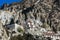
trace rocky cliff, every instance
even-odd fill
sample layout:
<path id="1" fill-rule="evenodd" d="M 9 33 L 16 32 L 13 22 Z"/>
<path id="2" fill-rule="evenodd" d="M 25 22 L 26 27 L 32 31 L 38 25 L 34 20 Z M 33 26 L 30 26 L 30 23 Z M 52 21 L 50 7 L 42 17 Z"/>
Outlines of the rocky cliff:
<path id="1" fill-rule="evenodd" d="M 1 9 L 2 10 L 0 14 L 3 15 L 0 17 L 1 23 L 2 25 L 1 25 L 4 28 L 4 31 L 6 33 L 6 35 L 4 34 L 5 36 L 7 36 L 8 38 L 7 40 L 11 39 L 10 40 L 47 40 L 46 38 L 43 37 L 43 32 L 45 32 L 50 30 L 50 31 L 53 31 L 54 33 L 58 33 L 58 31 L 60 31 L 60 18 L 59 17 L 60 17 L 60 7 L 59 6 L 60 6 L 60 3 L 59 3 L 60 1 L 59 0 L 24 0 L 23 2 L 20 3 L 14 3 L 10 5 L 4 5 L 4 8 Z M 24 30 L 20 36 L 20 33 L 17 33 L 16 35 L 14 34 L 17 31 L 15 30 L 17 27 L 13 27 L 13 25 L 12 24 L 17 24 L 20 25 L 20 29 L 22 25 L 22 30 L 19 29 L 18 31 L 21 32 L 21 31 Z M 19 34 L 18 36 L 16 36 L 17 34 Z M 12 25 L 12 26 L 9 26 L 9 25 Z M 12 35 L 15 35 L 15 36 L 12 36 Z M 23 34 L 23 36 L 21 36 Z M 16 26 L 14 25 L 14 26 Z M 11 27 L 11 28 L 10 27 Z M 12 27 L 13 27 L 13 28 Z M 26 39 L 27 38 L 27 39 Z"/>

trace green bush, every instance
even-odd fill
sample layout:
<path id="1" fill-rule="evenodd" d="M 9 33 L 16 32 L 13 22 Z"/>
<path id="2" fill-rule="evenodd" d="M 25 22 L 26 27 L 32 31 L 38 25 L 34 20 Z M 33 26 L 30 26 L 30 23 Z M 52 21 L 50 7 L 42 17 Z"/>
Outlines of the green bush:
<path id="1" fill-rule="evenodd" d="M 20 32 L 24 32 L 23 29 L 19 28 L 17 28 L 17 31 Z"/>

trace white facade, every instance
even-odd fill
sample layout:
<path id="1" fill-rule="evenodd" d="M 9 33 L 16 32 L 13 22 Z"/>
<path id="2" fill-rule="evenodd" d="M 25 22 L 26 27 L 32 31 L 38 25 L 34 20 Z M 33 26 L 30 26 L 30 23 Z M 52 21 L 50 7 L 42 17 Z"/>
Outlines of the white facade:
<path id="1" fill-rule="evenodd" d="M 60 40 L 60 37 L 59 35 L 44 35 L 45 37 L 49 37 L 53 39 L 51 40 L 54 40 L 59 39 Z"/>

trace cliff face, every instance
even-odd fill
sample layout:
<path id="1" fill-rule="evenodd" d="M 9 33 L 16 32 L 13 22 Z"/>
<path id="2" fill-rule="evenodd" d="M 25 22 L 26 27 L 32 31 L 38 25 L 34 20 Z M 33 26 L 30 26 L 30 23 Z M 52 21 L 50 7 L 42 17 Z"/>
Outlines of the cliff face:
<path id="1" fill-rule="evenodd" d="M 59 30 L 60 29 L 58 26 L 59 24 L 60 26 L 59 21 L 59 17 L 58 19 L 59 15 L 59 10 L 60 12 L 59 8 L 60 9 L 59 7 L 60 3 L 59 5 L 59 0 L 29 0 L 31 1 L 28 0 L 24 2 L 24 6 L 23 9 L 24 7 L 27 8 L 22 10 L 23 15 L 24 13 L 25 15 L 25 16 L 28 20 L 29 16 L 32 16 L 33 18 L 41 20 L 44 25 L 45 22 L 48 26 L 49 24 L 49 26 L 52 30 Z M 31 5 L 31 3 L 32 3 L 32 4 Z M 26 7 L 26 5 L 27 5 L 27 6 Z M 30 14 L 30 12 L 31 12 L 31 13 Z M 56 24 L 55 25 L 55 23 L 56 23 Z M 58 29 L 58 28 L 59 28 L 59 29 Z"/>
<path id="2" fill-rule="evenodd" d="M 20 40 L 20 38 L 19 37 L 20 37 L 20 35 L 17 36 L 13 32 L 15 32 L 12 29 L 14 29 L 16 31 L 18 30 L 16 28 L 14 29 L 14 28 L 11 28 L 11 29 L 7 28 L 8 27 L 8 25 L 16 24 L 15 23 L 23 27 L 23 30 L 26 30 L 24 32 L 22 32 L 23 36 L 21 36 L 21 40 L 27 40 L 26 37 L 28 38 L 28 40 L 34 40 L 35 39 L 34 36 L 36 37 L 35 35 L 41 36 L 43 34 L 43 32 L 49 31 L 49 30 L 54 32 L 57 33 L 58 31 L 60 31 L 60 18 L 59 17 L 60 17 L 60 8 L 59 7 L 60 5 L 59 3 L 60 1 L 59 0 L 24 0 L 22 3 L 14 3 L 10 5 L 5 5 L 5 7 L 2 9 L 3 11 L 0 12 L 4 12 L 4 14 L 0 14 L 3 15 L 4 17 L 1 16 L 0 18 L 1 20 L 2 25 L 1 26 L 3 26 L 3 28 L 5 29 L 4 32 L 9 33 L 6 35 L 4 34 L 5 36 L 7 36 L 8 38 L 7 40 L 11 38 L 11 40 L 15 40 L 15 38 L 14 37 L 16 37 L 16 40 Z M 41 39 L 41 37 L 37 39 L 37 37 L 36 40 L 41 39 L 42 40 L 43 39 L 43 36 L 42 39 Z M 15 35 L 13 38 L 11 35 Z M 27 33 L 26 35 L 25 33 Z M 44 31 L 41 31 L 44 30 Z M 3 25 L 3 24 L 5 24 Z M 41 29 L 43 29 L 41 30 Z M 9 30 L 11 30 L 9 31 Z M 13 31 L 11 32 L 11 31 Z M 40 34 L 40 33 L 42 33 Z M 10 35 L 8 36 L 8 35 Z M 6 13 L 7 13 L 7 14 Z M 16 29 L 16 30 L 15 29 Z M 28 33 L 29 33 L 29 34 Z M 26 36 L 27 35 L 27 36 Z M 19 36 L 19 37 L 18 37 Z M 28 37 L 29 36 L 29 37 Z M 31 38 L 31 39 L 30 39 Z M 44 40 L 45 40 L 45 39 Z M 47 40 L 47 39 L 46 40 Z"/>

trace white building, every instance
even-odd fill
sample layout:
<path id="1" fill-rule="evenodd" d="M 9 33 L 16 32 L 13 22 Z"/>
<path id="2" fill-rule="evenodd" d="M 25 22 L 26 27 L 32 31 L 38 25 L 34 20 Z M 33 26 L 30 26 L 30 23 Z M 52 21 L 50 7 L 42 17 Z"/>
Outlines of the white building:
<path id="1" fill-rule="evenodd" d="M 60 40 L 60 35 L 55 33 L 51 31 L 46 32 L 44 33 L 44 37 L 48 38 L 49 37 L 53 40 L 58 40 L 56 39 Z"/>

